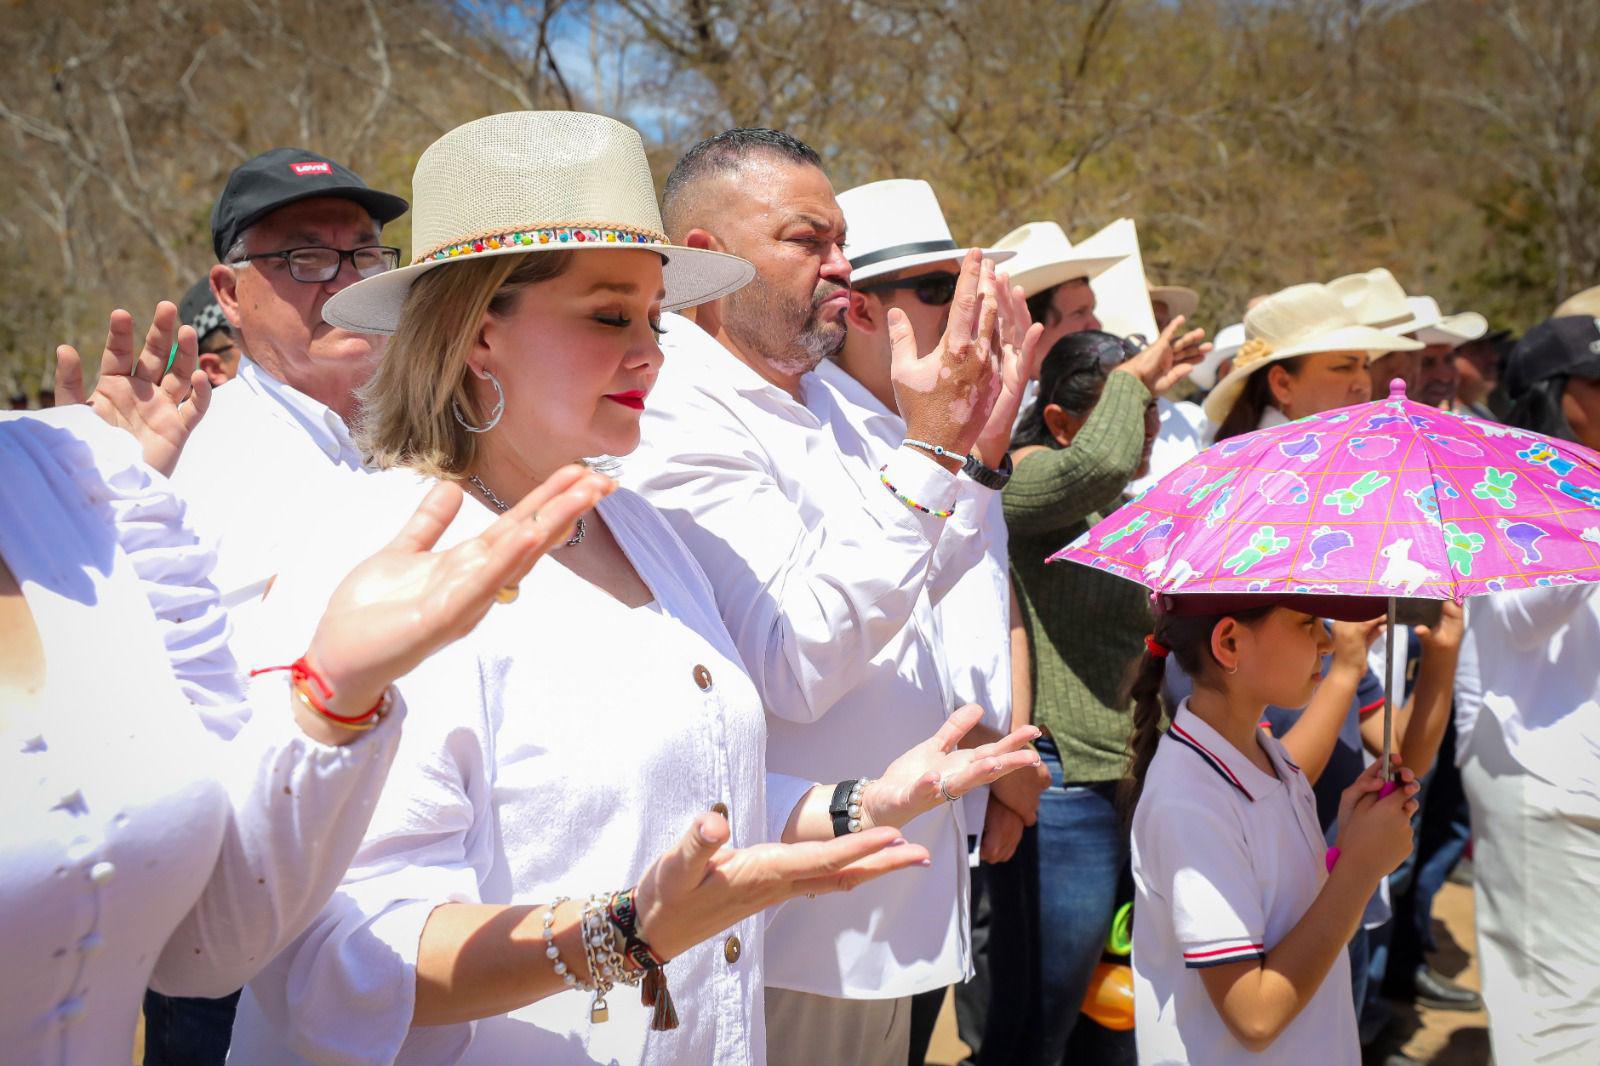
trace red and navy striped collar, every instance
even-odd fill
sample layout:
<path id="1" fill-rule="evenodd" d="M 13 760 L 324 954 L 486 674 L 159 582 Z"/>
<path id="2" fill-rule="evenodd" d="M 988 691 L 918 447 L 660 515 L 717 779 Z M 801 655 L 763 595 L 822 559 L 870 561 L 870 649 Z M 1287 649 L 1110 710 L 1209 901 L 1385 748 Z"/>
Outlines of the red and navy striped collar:
<path id="1" fill-rule="evenodd" d="M 1198 720 L 1184 706 L 1168 728 L 1167 736 L 1194 753 L 1216 773 L 1253 803 L 1254 797 L 1228 763 L 1206 743 L 1197 738 L 1193 730 Z M 1180 724 L 1186 716 L 1189 721 Z"/>
<path id="2" fill-rule="evenodd" d="M 1167 736 L 1196 756 L 1216 774 L 1252 802 L 1279 786 L 1287 784 L 1292 776 L 1303 776 L 1301 769 L 1290 760 L 1282 745 L 1269 734 L 1258 740 L 1276 769 L 1274 773 L 1264 771 L 1240 752 L 1214 729 L 1192 712 L 1185 700 L 1179 707 L 1167 732 Z"/>

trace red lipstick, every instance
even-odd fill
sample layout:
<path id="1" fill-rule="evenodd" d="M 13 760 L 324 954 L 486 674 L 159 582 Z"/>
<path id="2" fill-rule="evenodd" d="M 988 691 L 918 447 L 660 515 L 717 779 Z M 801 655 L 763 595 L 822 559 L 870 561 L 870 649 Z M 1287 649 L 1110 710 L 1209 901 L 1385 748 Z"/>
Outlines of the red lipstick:
<path id="1" fill-rule="evenodd" d="M 634 410 L 644 410 L 646 392 L 642 390 L 631 390 L 613 394 L 606 394 L 605 398 L 609 399 L 621 405 Z"/>

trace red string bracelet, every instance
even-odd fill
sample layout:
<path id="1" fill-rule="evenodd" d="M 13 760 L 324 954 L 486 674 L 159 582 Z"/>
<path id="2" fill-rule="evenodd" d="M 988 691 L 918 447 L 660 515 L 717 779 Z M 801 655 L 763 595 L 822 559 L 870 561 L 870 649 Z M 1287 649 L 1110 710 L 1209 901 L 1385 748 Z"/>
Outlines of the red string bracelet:
<path id="1" fill-rule="evenodd" d="M 1153 634 L 1147 634 L 1144 638 L 1145 645 L 1149 653 L 1156 658 L 1165 658 L 1169 653 L 1169 649 L 1156 641 Z"/>
<path id="2" fill-rule="evenodd" d="M 360 730 L 372 728 L 387 710 L 391 696 L 387 688 L 371 708 L 357 716 L 343 716 L 331 712 L 323 701 L 332 697 L 333 691 L 324 678 L 312 668 L 303 656 L 291 664 L 254 669 L 250 673 L 251 678 L 269 672 L 288 671 L 291 675 L 294 694 L 316 714 L 341 727 Z M 320 696 L 309 687 L 313 683 L 320 692 Z"/>

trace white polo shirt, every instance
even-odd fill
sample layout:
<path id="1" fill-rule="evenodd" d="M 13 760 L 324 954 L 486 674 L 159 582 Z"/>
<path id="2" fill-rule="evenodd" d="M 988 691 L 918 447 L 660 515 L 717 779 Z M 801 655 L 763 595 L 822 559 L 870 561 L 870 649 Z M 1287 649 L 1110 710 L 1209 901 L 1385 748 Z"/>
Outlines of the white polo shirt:
<path id="1" fill-rule="evenodd" d="M 1254 733 L 1278 774 L 1265 773 L 1189 710 L 1185 700 L 1156 750 L 1132 824 L 1132 864 L 1136 890 L 1133 957 L 1137 1045 L 1140 1064 L 1269 1062 L 1359 1065 L 1361 1059 L 1347 953 L 1341 951 L 1313 998 L 1267 1050 L 1252 1053 L 1232 1036 L 1203 985 L 1200 969 L 1263 957 L 1299 923 L 1326 881 L 1325 847 L 1311 786 L 1277 740 L 1262 729 Z"/>

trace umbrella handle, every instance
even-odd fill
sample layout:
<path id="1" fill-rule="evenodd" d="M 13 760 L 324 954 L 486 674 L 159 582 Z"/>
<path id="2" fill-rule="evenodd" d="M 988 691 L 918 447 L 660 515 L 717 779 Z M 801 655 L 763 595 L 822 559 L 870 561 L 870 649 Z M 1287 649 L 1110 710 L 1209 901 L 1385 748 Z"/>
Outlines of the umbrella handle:
<path id="1" fill-rule="evenodd" d="M 1385 694 L 1383 726 L 1382 777 L 1385 783 L 1380 799 L 1394 790 L 1391 765 L 1391 746 L 1393 703 L 1393 693 L 1392 689 L 1396 616 L 1396 599 L 1391 595 L 1387 600 L 1384 690 Z"/>

